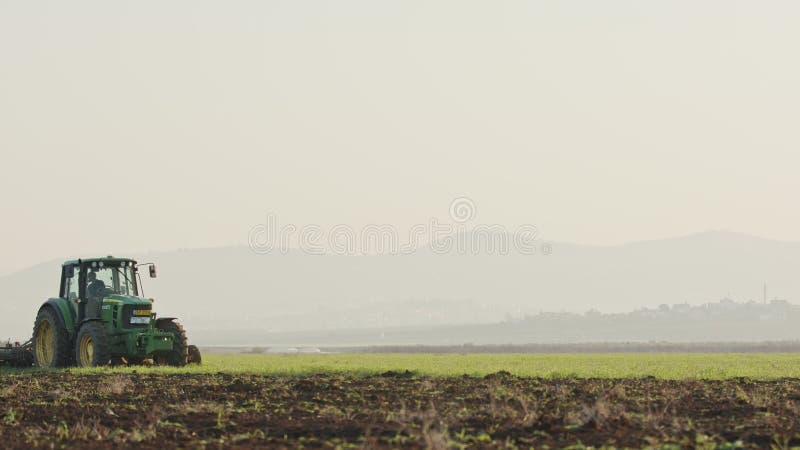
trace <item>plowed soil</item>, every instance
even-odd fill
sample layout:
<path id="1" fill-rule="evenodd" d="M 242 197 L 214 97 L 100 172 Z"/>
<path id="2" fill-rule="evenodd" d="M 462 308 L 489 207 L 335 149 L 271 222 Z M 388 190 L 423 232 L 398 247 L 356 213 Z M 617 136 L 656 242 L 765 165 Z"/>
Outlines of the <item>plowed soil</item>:
<path id="1" fill-rule="evenodd" d="M 158 449 L 179 448 L 384 447 L 427 448 L 478 447 L 562 448 L 571 445 L 627 447 L 637 448 L 673 444 L 683 448 L 707 448 L 728 443 L 748 448 L 783 447 L 800 444 L 800 380 L 667 381 L 656 379 L 550 379 L 522 378 L 500 373 L 480 378 L 444 378 L 418 377 L 408 373 L 387 373 L 382 376 L 317 375 L 292 377 L 239 374 L 125 374 L 91 375 L 56 372 L 0 376 L 0 443 L 3 448 L 117 448 L 121 446 Z"/>

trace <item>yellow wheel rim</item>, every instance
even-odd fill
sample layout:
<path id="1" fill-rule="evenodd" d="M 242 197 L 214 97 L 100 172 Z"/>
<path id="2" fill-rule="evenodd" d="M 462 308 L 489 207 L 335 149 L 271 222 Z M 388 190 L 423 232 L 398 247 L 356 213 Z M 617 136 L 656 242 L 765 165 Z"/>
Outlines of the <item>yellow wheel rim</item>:
<path id="1" fill-rule="evenodd" d="M 87 334 L 82 336 L 79 345 L 80 360 L 80 365 L 86 367 L 93 365 L 93 341 L 90 335 Z"/>
<path id="2" fill-rule="evenodd" d="M 42 367 L 51 367 L 53 362 L 54 349 L 55 345 L 54 339 L 55 337 L 53 328 L 49 321 L 45 320 L 40 323 L 40 325 L 36 339 L 35 348 L 38 364 Z"/>

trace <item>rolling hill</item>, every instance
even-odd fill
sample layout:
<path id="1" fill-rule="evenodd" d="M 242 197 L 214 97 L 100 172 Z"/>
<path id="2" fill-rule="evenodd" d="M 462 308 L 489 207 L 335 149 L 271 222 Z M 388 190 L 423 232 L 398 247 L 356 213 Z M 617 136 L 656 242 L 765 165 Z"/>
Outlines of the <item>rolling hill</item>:
<path id="1" fill-rule="evenodd" d="M 145 294 L 156 299 L 155 309 L 161 314 L 181 317 L 189 330 L 202 330 L 203 340 L 211 343 L 231 330 L 257 330 L 265 332 L 292 332 L 306 330 L 374 329 L 409 326 L 433 326 L 498 322 L 506 318 L 546 311 L 584 311 L 623 312 L 646 306 L 680 303 L 698 304 L 728 296 L 741 300 L 761 300 L 763 283 L 767 283 L 772 293 L 790 300 L 800 299 L 800 279 L 795 274 L 800 264 L 800 243 L 775 241 L 727 232 L 706 232 L 677 238 L 613 246 L 553 245 L 553 254 L 493 256 L 436 255 L 426 251 L 404 256 L 314 256 L 295 251 L 284 254 L 257 255 L 245 247 L 213 248 L 133 255 L 141 262 L 156 261 L 159 267 L 159 279 L 144 279 Z M 43 300 L 57 293 L 60 262 L 54 261 L 0 277 L 0 338 L 28 338 L 36 311 Z"/>

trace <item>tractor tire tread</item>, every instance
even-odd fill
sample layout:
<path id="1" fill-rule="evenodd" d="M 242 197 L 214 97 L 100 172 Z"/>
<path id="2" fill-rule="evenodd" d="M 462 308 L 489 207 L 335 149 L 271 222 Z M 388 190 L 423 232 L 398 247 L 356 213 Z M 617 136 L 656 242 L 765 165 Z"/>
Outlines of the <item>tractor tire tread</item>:
<path id="1" fill-rule="evenodd" d="M 188 350 L 188 341 L 185 330 L 181 324 L 173 320 L 171 321 L 166 321 L 161 323 L 158 328 L 160 331 L 172 333 L 174 337 L 173 342 L 173 350 L 166 354 L 163 360 L 168 366 L 182 367 L 187 364 L 189 355 Z"/>
<path id="2" fill-rule="evenodd" d="M 73 362 L 70 337 L 68 332 L 61 323 L 56 313 L 51 306 L 45 306 L 39 312 L 36 317 L 33 329 L 33 354 L 34 364 L 38 367 L 43 367 L 39 362 L 36 353 L 36 339 L 38 331 L 43 320 L 50 322 L 55 332 L 55 346 L 52 366 L 43 366 L 47 368 L 58 368 L 71 366 Z"/>
<path id="3" fill-rule="evenodd" d="M 187 363 L 190 364 L 200 365 L 202 362 L 202 357 L 198 347 L 194 345 L 188 345 L 188 356 Z"/>
<path id="4" fill-rule="evenodd" d="M 77 365 L 81 366 L 80 357 L 80 341 L 85 332 L 91 333 L 93 341 L 94 351 L 94 356 L 90 366 L 103 366 L 108 364 L 111 360 L 111 343 L 105 327 L 104 323 L 96 321 L 92 321 L 82 324 L 76 337 L 75 350 L 75 360 Z"/>

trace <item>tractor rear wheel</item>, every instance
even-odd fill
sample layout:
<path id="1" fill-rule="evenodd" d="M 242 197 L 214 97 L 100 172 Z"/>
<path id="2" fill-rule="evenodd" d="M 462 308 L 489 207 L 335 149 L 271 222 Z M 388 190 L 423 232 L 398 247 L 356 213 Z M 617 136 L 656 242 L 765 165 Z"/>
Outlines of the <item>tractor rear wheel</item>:
<path id="1" fill-rule="evenodd" d="M 164 321 L 157 324 L 157 330 L 164 332 L 168 332 L 173 334 L 173 348 L 171 351 L 162 353 L 155 356 L 154 360 L 157 364 L 181 367 L 186 365 L 188 361 L 188 342 L 185 331 L 181 324 L 174 321 Z"/>
<path id="2" fill-rule="evenodd" d="M 198 347 L 194 345 L 188 345 L 188 356 L 187 363 L 190 364 L 197 364 L 197 365 L 201 364 L 202 360 L 201 354 Z"/>
<path id="3" fill-rule="evenodd" d="M 71 361 L 71 353 L 69 336 L 67 331 L 58 319 L 54 310 L 48 307 L 41 309 L 35 321 L 33 333 L 33 358 L 36 366 L 42 368 L 50 368 L 65 367 L 69 365 Z"/>
<path id="4" fill-rule="evenodd" d="M 82 324 L 76 339 L 76 362 L 79 367 L 90 367 L 107 365 L 111 361 L 110 342 L 104 323 L 93 321 Z"/>

